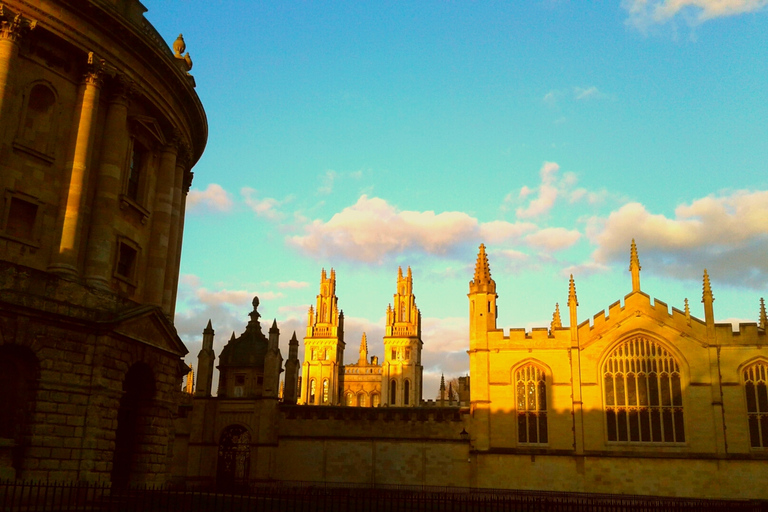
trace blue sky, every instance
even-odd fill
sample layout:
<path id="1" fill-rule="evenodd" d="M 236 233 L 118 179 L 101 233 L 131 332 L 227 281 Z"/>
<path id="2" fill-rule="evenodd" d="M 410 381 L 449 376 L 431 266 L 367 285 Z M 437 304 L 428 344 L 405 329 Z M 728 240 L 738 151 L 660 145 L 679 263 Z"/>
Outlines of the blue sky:
<path id="1" fill-rule="evenodd" d="M 580 304 L 579 319 L 584 321 L 631 291 L 628 264 L 630 239 L 638 240 L 643 291 L 680 309 L 688 297 L 693 315 L 701 317 L 701 275 L 706 267 L 712 279 L 718 321 L 756 321 L 760 299 L 768 289 L 768 14 L 765 0 L 628 0 L 621 2 L 292 2 L 144 0 L 148 18 L 170 44 L 182 32 L 194 64 L 192 71 L 209 121 L 209 144 L 197 167 L 188 200 L 176 325 L 194 363 L 208 318 L 213 319 L 217 354 L 232 332 L 242 333 L 253 294 L 260 295 L 262 316 L 279 321 L 284 357 L 291 332 L 304 337 L 307 309 L 318 293 L 321 268 L 336 268 L 338 301 L 346 316 L 347 359 L 355 360 L 362 331 L 367 332 L 372 354 L 382 356 L 383 317 L 394 293 L 398 265 L 413 267 L 415 293 L 424 321 L 425 398 L 434 396 L 441 371 L 451 378 L 467 372 L 467 292 L 479 243 L 485 242 L 499 295 L 499 328 L 548 326 L 556 302 L 566 303 L 568 275 L 574 274 Z"/>

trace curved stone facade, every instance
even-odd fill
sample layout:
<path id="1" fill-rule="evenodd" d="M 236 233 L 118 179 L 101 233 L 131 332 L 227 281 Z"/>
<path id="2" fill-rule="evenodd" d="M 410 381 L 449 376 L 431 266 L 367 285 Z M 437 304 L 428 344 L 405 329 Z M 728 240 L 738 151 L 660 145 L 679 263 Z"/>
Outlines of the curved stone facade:
<path id="1" fill-rule="evenodd" d="M 60 480 L 112 480 L 120 482 L 162 482 L 167 474 L 167 448 L 183 365 L 180 359 L 187 351 L 171 323 L 176 297 L 186 195 L 192 180 L 191 168 L 201 156 L 207 139 L 207 121 L 189 72 L 192 65 L 181 35 L 170 49 L 144 17 L 145 8 L 136 0 L 11 1 L 0 3 L 0 297 L 0 359 L 5 359 L 5 383 L 27 391 L 2 413 L 19 421 L 0 422 L 0 476 Z"/>

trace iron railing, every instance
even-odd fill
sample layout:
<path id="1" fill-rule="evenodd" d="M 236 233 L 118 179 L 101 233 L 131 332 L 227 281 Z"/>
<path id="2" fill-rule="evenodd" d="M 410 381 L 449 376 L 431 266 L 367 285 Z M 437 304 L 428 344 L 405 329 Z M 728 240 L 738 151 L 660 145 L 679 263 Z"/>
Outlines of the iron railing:
<path id="1" fill-rule="evenodd" d="M 255 482 L 239 485 L 232 485 L 225 489 L 213 487 L 190 489 L 171 486 L 137 486 L 119 489 L 105 483 L 74 483 L 6 481 L 0 483 L 0 512 L 71 511 L 116 512 L 140 511 L 145 512 L 242 512 L 248 511 L 271 512 L 384 512 L 417 511 L 432 512 L 519 511 L 575 511 L 623 512 L 628 511 L 695 511 L 706 510 L 768 512 L 768 501 L 750 500 L 722 500 L 598 494 L 442 487 L 354 484 L 336 484 L 317 482 Z"/>

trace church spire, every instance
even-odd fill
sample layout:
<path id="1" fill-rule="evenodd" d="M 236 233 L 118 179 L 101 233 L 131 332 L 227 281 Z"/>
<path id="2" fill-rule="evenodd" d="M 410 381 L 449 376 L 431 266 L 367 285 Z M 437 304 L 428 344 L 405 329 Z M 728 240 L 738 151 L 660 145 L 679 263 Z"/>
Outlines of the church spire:
<path id="1" fill-rule="evenodd" d="M 556 306 L 550 326 L 550 331 L 554 331 L 555 329 L 562 328 L 562 324 L 559 307 L 559 303 L 556 303 Z"/>
<path id="2" fill-rule="evenodd" d="M 631 244 L 630 259 L 630 264 L 629 269 L 631 273 L 632 279 L 632 292 L 640 292 L 640 273 L 641 267 L 639 261 L 637 249 L 636 244 L 633 237 Z"/>
<path id="3" fill-rule="evenodd" d="M 768 329 L 768 317 L 766 314 L 766 310 L 764 298 L 760 298 L 760 306 L 759 323 L 759 327 L 764 330 Z"/>

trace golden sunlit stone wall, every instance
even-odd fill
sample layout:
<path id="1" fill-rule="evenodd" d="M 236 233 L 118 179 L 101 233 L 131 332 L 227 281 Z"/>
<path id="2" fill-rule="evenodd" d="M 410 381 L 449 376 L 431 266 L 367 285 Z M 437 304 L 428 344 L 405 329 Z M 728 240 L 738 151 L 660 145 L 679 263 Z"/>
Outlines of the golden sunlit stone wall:
<path id="1" fill-rule="evenodd" d="M 181 36 L 170 49 L 143 16 L 145 9 L 138 0 L 29 1 L 9 0 L 0 2 L 0 344 L 0 377 L 5 396 L 0 405 L 0 478 L 142 482 L 163 482 L 167 478 L 172 420 L 176 413 L 184 347 L 172 323 L 179 266 L 186 193 L 192 180 L 191 167 L 200 158 L 207 139 L 207 122 L 189 71 L 192 65 Z"/>
<path id="2" fill-rule="evenodd" d="M 496 285 L 491 276 L 485 248 L 481 246 L 470 292 L 471 441 L 476 461 L 473 485 L 484 487 L 515 487 L 552 490 L 720 497 L 768 497 L 762 482 L 768 475 L 768 431 L 762 423 L 768 363 L 765 309 L 761 302 L 759 323 L 742 324 L 735 333 L 730 323 L 717 325 L 714 320 L 714 296 L 705 270 L 702 295 L 705 313 L 703 321 L 690 315 L 687 298 L 682 310 L 652 299 L 640 290 L 639 259 L 633 242 L 630 260 L 632 293 L 580 324 L 575 281 L 571 276 L 567 306 L 570 326 L 563 326 L 558 305 L 549 328 L 500 330 L 496 326 Z"/>

